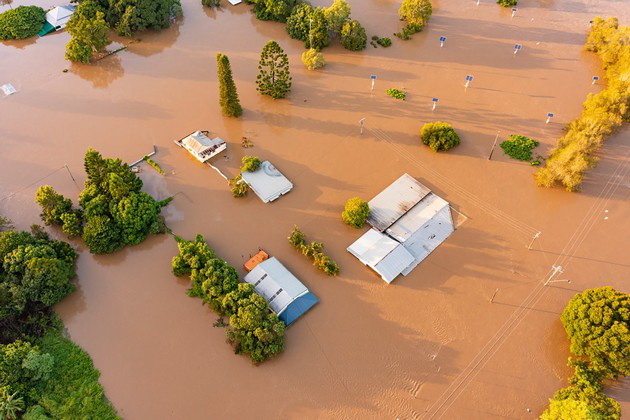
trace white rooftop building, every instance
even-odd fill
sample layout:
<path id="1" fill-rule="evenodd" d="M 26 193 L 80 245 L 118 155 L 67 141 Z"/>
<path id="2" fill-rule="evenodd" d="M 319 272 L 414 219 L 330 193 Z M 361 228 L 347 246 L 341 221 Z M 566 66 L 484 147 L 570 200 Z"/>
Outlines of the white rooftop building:
<path id="1" fill-rule="evenodd" d="M 288 326 L 307 311 L 318 302 L 318 299 L 289 271 L 273 256 L 255 266 L 243 279 L 248 283 L 253 284 L 256 292 L 267 300 L 271 308 L 278 316 Z"/>
<path id="2" fill-rule="evenodd" d="M 242 172 L 242 178 L 251 188 L 264 203 L 270 202 L 289 192 L 293 188 L 293 184 L 272 164 L 268 161 L 263 161 L 258 169 L 253 172 Z"/>
<path id="3" fill-rule="evenodd" d="M 45 16 L 46 21 L 44 26 L 38 34 L 42 36 L 54 31 L 65 28 L 66 25 L 76 10 L 76 6 L 72 5 L 63 5 L 54 8 L 48 11 Z"/>
<path id="4" fill-rule="evenodd" d="M 373 227 L 347 249 L 362 262 L 376 271 L 388 284 L 400 274 L 407 275 L 454 231 L 449 203 L 436 195 L 408 174 L 404 174 L 382 192 L 369 202 L 370 214 L 367 221 Z"/>
<path id="5" fill-rule="evenodd" d="M 200 131 L 196 131 L 188 136 L 175 142 L 180 146 L 184 148 L 196 158 L 200 162 L 204 163 L 227 148 L 226 142 L 220 138 L 210 139 L 205 132 Z"/>

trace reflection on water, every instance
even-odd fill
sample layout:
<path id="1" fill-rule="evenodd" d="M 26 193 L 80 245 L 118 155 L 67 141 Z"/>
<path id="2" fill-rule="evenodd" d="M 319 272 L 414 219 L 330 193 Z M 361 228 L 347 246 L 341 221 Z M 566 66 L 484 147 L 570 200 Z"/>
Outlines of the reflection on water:
<path id="1" fill-rule="evenodd" d="M 91 82 L 94 88 L 102 89 L 106 88 L 115 80 L 123 76 L 124 70 L 121 64 L 121 58 L 117 55 L 125 52 L 121 50 L 121 52 L 108 56 L 94 63 L 90 64 L 72 63 L 71 66 L 71 71 L 83 79 Z"/>
<path id="2" fill-rule="evenodd" d="M 146 57 L 152 56 L 158 54 L 171 47 L 177 40 L 180 34 L 180 26 L 184 23 L 185 19 L 182 15 L 172 23 L 170 27 L 157 32 L 158 31 L 148 30 L 135 34 L 135 37 L 138 42 L 131 43 L 126 50 L 132 53 Z"/>
<path id="3" fill-rule="evenodd" d="M 22 49 L 37 42 L 38 37 L 32 37 L 27 39 L 19 40 L 10 40 L 2 41 L 2 45 L 14 47 L 20 49 Z"/>

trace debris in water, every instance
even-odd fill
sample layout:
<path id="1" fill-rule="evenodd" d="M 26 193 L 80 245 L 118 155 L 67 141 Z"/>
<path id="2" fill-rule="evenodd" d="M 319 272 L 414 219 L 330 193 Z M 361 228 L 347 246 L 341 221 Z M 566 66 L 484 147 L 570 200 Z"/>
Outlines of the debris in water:
<path id="1" fill-rule="evenodd" d="M 11 95 L 17 92 L 17 91 L 12 84 L 8 83 L 4 84 L 5 85 L 0 86 L 0 88 L 4 93 L 7 96 Z"/>

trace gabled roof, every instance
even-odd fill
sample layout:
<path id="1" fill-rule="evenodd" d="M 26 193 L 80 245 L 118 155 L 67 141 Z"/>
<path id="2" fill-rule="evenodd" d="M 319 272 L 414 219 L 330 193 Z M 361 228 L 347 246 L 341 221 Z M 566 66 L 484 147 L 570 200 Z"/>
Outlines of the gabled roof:
<path id="1" fill-rule="evenodd" d="M 293 188 L 293 184 L 269 161 L 263 161 L 258 169 L 253 172 L 242 172 L 242 179 L 248 184 L 264 203 L 270 202 L 287 193 Z"/>
<path id="2" fill-rule="evenodd" d="M 398 241 L 404 244 L 411 236 L 424 226 L 444 208 L 449 206 L 448 202 L 434 194 L 430 193 L 416 205 L 400 218 L 386 230 L 386 233 Z"/>
<path id="3" fill-rule="evenodd" d="M 58 22 L 66 20 L 75 12 L 76 7 L 71 5 L 65 5 L 63 6 L 59 6 L 52 9 L 46 13 L 46 20 L 55 26 Z"/>
<path id="4" fill-rule="evenodd" d="M 206 150 L 213 147 L 217 147 L 225 143 L 222 139 L 219 138 L 211 139 L 204 134 L 200 131 L 196 131 L 187 137 L 182 140 L 182 144 L 186 146 L 196 154 L 200 155 Z"/>
<path id="5" fill-rule="evenodd" d="M 375 197 L 369 201 L 370 215 L 366 221 L 377 230 L 383 232 L 400 218 L 408 211 L 430 193 L 430 189 L 423 185 L 414 178 L 405 173 L 398 179 Z"/>

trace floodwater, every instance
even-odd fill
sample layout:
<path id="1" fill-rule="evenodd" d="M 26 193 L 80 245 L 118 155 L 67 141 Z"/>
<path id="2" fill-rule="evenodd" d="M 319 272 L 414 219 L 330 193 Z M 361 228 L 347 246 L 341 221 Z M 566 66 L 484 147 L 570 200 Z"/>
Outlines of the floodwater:
<path id="1" fill-rule="evenodd" d="M 170 260 L 177 248 L 171 236 L 159 236 L 110 256 L 91 256 L 79 242 L 79 290 L 56 307 L 74 340 L 91 354 L 107 394 L 122 416 L 129 419 L 274 418 L 536 418 L 556 389 L 566 385 L 568 346 L 558 315 L 573 294 L 587 288 L 610 285 L 628 293 L 630 231 L 630 132 L 627 128 L 607 141 L 598 167 L 590 172 L 580 194 L 535 188 L 530 166 L 506 158 L 498 147 L 487 160 L 495 138 L 517 133 L 539 139 L 543 156 L 562 133 L 562 126 L 577 116 L 586 95 L 602 88 L 591 84 L 592 75 L 603 75 L 595 57 L 580 50 L 594 15 L 617 15 L 627 25 L 629 12 L 622 1 L 554 0 L 522 1 L 515 16 L 488 0 L 439 1 L 427 30 L 405 42 L 394 39 L 392 48 L 349 52 L 335 45 L 323 51 L 329 65 L 321 72 L 307 72 L 300 63 L 301 43 L 288 38 L 282 24 L 256 21 L 245 4 L 216 11 L 203 10 L 198 1 L 183 0 L 184 17 L 166 31 L 140 34 L 130 48 L 91 66 L 71 65 L 62 58 L 68 34 L 63 32 L 38 39 L 0 44 L 0 83 L 11 82 L 19 92 L 0 100 L 0 210 L 24 229 L 39 218 L 33 198 L 37 186 L 48 183 L 74 199 L 84 179 L 81 160 L 88 146 L 131 163 L 158 146 L 156 160 L 168 174 L 164 178 L 143 166 L 146 189 L 158 198 L 176 195 L 164 213 L 173 232 L 188 239 L 199 233 L 232 265 L 240 267 L 259 246 L 276 256 L 320 298 L 319 304 L 287 330 L 286 352 L 256 368 L 246 358 L 233 355 L 222 330 L 211 326 L 217 316 L 185 293 L 188 284 L 170 274 Z M 411 274 L 388 285 L 344 250 L 362 233 L 340 223 L 343 202 L 354 195 L 368 200 L 406 171 L 448 200 L 459 213 L 457 231 Z M 214 163 L 232 176 L 242 155 L 251 154 L 270 160 L 296 185 L 293 192 L 266 206 L 252 194 L 242 200 L 232 198 L 224 180 L 208 166 L 198 164 L 172 142 L 197 129 L 207 129 L 229 141 L 228 152 Z M 254 83 L 260 49 L 270 39 L 277 39 L 289 54 L 294 82 L 290 99 L 274 101 L 257 95 Z M 396 17 L 398 0 L 349 0 L 355 17 L 366 26 L 368 35 L 389 36 L 401 26 Z M 218 107 L 215 53 L 228 53 L 245 114 L 238 120 L 222 118 Z M 311 239 L 325 242 L 325 251 L 342 266 L 338 278 L 326 278 L 285 241 L 294 223 Z M 462 144 L 446 154 L 436 155 L 420 144 L 418 134 L 423 122 L 449 120 L 461 134 Z M 610 391 L 630 416 L 629 382 L 620 382 Z M 558 282 L 542 286 L 553 263 L 565 268 Z M 383 94 L 391 86 L 408 91 L 408 101 L 397 101 Z M 242 136 L 251 138 L 254 149 L 240 148 Z M 370 91 L 370 74 L 378 75 L 375 92 Z M 366 117 L 366 131 L 360 136 L 358 120 Z M 464 77 L 474 75 L 471 87 L 464 89 Z M 432 97 L 440 98 L 436 111 L 431 111 Z M 448 38 L 442 49 L 437 39 L 442 34 Z M 545 125 L 547 111 L 556 115 Z M 516 42 L 524 48 L 514 56 Z"/>

